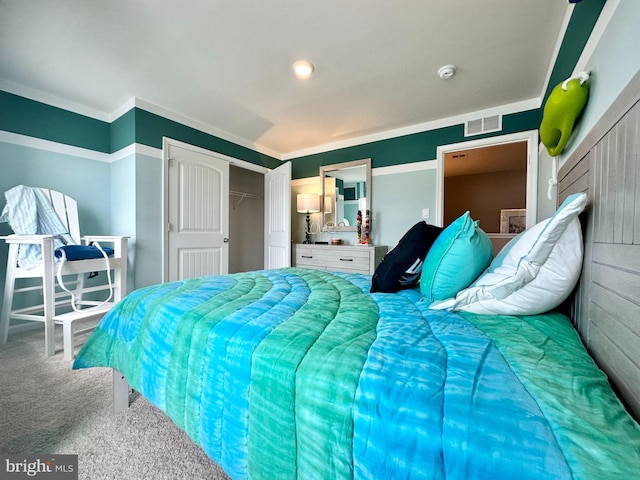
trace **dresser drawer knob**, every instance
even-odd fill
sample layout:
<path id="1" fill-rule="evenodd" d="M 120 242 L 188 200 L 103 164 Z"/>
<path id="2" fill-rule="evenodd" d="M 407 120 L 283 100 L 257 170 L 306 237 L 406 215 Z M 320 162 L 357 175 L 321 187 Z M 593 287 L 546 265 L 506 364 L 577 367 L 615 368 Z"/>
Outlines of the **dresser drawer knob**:
<path id="1" fill-rule="evenodd" d="M 351 262 L 354 260 L 351 258 L 341 258 L 338 260 L 343 261 L 347 261 Z"/>
<path id="2" fill-rule="evenodd" d="M 310 259 L 314 257 L 311 255 L 301 255 L 302 258 L 306 258 Z"/>

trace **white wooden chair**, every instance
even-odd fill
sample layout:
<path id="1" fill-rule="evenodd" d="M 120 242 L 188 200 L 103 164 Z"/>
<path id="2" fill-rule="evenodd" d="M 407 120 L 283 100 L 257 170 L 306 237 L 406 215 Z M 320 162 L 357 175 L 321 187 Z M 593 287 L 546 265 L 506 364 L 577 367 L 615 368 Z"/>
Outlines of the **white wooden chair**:
<path id="1" fill-rule="evenodd" d="M 74 243 L 89 245 L 92 241 L 114 249 L 114 254 L 109 259 L 109 266 L 112 271 L 111 283 L 102 284 L 89 287 L 85 287 L 84 274 L 105 271 L 107 265 L 104 258 L 69 261 L 64 263 L 62 275 L 75 275 L 76 279 L 68 282 L 69 276 L 64 281 L 67 289 L 72 286 L 77 305 L 81 307 L 78 312 L 70 308 L 72 299 L 70 294 L 56 286 L 56 275 L 59 264 L 54 261 L 54 235 L 21 235 L 15 234 L 2 237 L 9 245 L 6 279 L 2 308 L 0 312 L 0 344 L 6 344 L 8 337 L 9 326 L 12 319 L 44 322 L 45 332 L 45 352 L 47 356 L 55 355 L 55 341 L 54 332 L 56 323 L 63 325 L 63 347 L 65 360 L 72 360 L 74 356 L 74 336 L 93 329 L 98 320 L 118 301 L 126 294 L 127 259 L 128 237 L 120 236 L 80 236 L 76 201 L 60 192 L 44 189 L 39 189 L 49 197 L 57 215 L 69 233 Z M 40 245 L 42 252 L 42 263 L 34 268 L 21 268 L 18 264 L 18 254 L 20 245 Z M 98 295 L 107 297 L 110 289 L 114 292 L 111 301 L 103 305 L 101 301 L 82 300 L 83 295 L 92 292 L 102 292 Z M 16 294 L 24 294 L 21 299 L 36 300 L 35 305 L 12 309 Z M 16 288 L 16 279 L 41 279 L 37 285 L 29 285 Z M 75 322 L 83 322 L 85 329 L 74 330 Z M 38 291 L 42 292 L 42 298 L 34 294 Z M 91 322 L 90 328 L 86 328 L 86 324 Z"/>

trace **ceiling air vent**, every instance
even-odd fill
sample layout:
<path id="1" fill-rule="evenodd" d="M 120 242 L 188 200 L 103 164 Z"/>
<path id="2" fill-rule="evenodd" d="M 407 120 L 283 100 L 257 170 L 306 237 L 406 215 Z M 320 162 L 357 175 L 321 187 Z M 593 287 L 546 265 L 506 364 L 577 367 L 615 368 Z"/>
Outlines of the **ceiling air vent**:
<path id="1" fill-rule="evenodd" d="M 468 121 L 465 124 L 465 137 L 470 136 L 499 131 L 502 129 L 502 115 L 496 115 Z"/>

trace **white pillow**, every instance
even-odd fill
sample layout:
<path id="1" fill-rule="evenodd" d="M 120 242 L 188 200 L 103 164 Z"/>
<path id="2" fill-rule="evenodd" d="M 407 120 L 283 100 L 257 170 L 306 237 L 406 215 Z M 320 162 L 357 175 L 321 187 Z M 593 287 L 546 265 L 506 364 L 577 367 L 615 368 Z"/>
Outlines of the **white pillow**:
<path id="1" fill-rule="evenodd" d="M 587 201 L 585 192 L 569 196 L 550 219 L 541 222 L 520 234 L 509 242 L 495 258 L 485 272 L 469 287 L 459 292 L 454 298 L 432 303 L 430 309 L 461 310 L 480 314 L 523 315 L 542 313 L 553 309 L 563 302 L 572 291 L 579 277 L 582 265 L 583 249 L 581 228 L 578 216 L 585 208 Z"/>

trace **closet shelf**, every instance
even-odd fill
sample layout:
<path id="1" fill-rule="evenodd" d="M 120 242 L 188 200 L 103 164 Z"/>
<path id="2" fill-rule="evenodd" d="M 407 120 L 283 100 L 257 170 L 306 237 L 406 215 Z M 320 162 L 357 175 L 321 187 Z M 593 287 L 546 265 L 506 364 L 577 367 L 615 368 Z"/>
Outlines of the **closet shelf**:
<path id="1" fill-rule="evenodd" d="M 258 195 L 251 193 L 236 191 L 230 190 L 229 192 L 230 196 L 240 197 L 237 203 L 234 207 L 234 209 L 246 198 L 254 199 L 258 199 L 262 198 Z"/>

